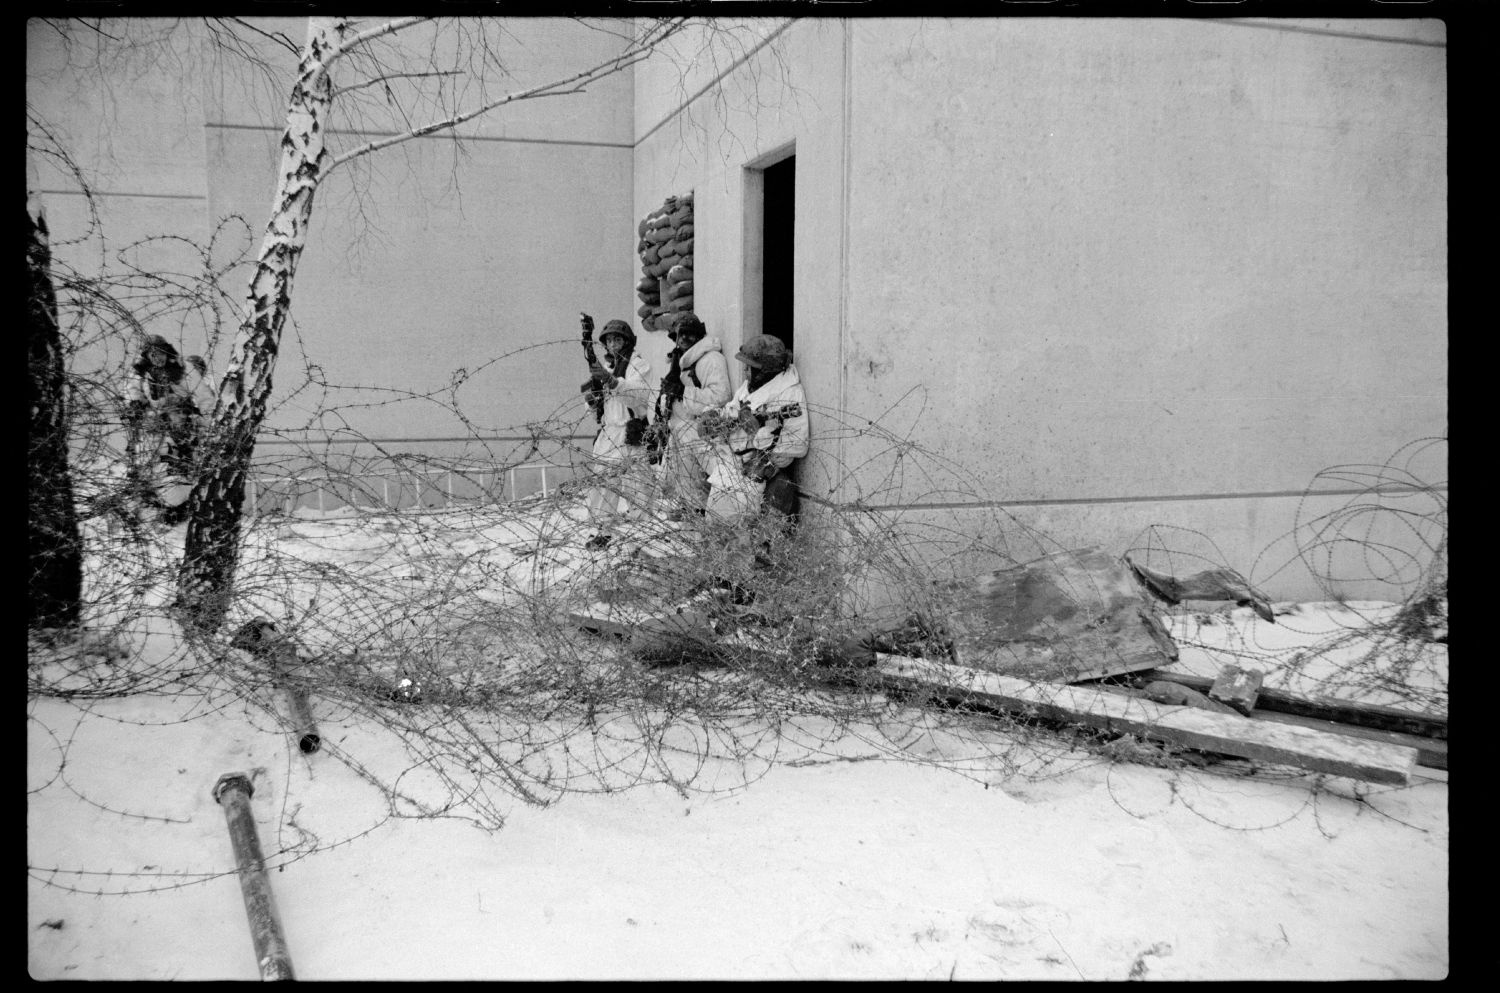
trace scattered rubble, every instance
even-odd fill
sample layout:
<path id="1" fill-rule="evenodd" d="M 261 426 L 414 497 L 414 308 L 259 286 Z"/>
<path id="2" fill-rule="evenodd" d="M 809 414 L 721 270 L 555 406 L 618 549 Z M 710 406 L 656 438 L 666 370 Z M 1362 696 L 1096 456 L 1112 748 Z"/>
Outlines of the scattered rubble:
<path id="1" fill-rule="evenodd" d="M 1228 665 L 1213 679 L 1171 672 L 1179 649 L 1153 611 L 1153 602 L 1216 599 L 1251 607 L 1260 618 L 1275 623 L 1271 602 L 1231 569 L 1209 569 L 1184 578 L 1165 575 L 1091 548 L 1058 552 L 1025 564 L 965 578 L 935 581 L 925 600 L 817 662 L 872 667 L 880 686 L 958 704 L 977 705 L 1021 716 L 1129 733 L 1144 742 L 1275 763 L 1378 783 L 1408 784 L 1415 764 L 1446 769 L 1446 717 L 1343 701 L 1317 700 L 1265 687 L 1263 670 Z M 655 613 L 621 602 L 596 602 L 570 615 L 579 627 L 624 639 L 640 656 L 667 662 L 691 660 L 684 643 L 708 644 L 724 638 L 721 620 L 727 600 L 707 591 L 687 603 Z M 735 629 L 737 647 L 756 640 Z"/>

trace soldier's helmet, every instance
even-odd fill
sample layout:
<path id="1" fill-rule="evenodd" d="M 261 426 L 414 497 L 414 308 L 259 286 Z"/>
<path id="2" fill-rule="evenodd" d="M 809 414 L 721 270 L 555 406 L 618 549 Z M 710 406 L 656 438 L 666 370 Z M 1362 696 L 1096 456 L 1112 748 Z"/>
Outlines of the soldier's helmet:
<path id="1" fill-rule="evenodd" d="M 762 334 L 748 339 L 737 352 L 736 359 L 754 368 L 779 372 L 786 368 L 789 361 L 789 353 L 782 340 L 772 335 Z"/>
<path id="2" fill-rule="evenodd" d="M 614 319 L 607 322 L 600 333 L 600 342 L 604 341 L 609 335 L 616 335 L 624 338 L 627 347 L 633 347 L 636 342 L 636 337 L 629 324 L 621 320 Z"/>

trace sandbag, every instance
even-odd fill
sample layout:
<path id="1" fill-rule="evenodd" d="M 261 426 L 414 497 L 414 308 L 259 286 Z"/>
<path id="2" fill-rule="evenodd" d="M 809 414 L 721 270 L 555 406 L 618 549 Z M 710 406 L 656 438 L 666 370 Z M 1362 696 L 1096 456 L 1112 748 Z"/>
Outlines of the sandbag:
<path id="1" fill-rule="evenodd" d="M 653 246 L 640 253 L 641 261 L 649 266 L 654 264 L 659 261 L 659 247 Z"/>
<path id="2" fill-rule="evenodd" d="M 685 280 L 675 283 L 669 284 L 665 294 L 667 300 L 674 300 L 686 295 L 691 296 L 693 284 L 692 280 Z"/>
<path id="3" fill-rule="evenodd" d="M 693 223 L 689 222 L 684 224 L 678 225 L 675 229 L 678 241 L 693 237 L 694 229 Z"/>
<path id="4" fill-rule="evenodd" d="M 665 280 L 668 284 L 692 279 L 692 271 L 685 265 L 680 263 L 673 266 L 666 274 Z"/>
<path id="5" fill-rule="evenodd" d="M 691 207 L 680 207 L 670 215 L 670 221 L 675 226 L 680 226 L 691 221 L 693 213 Z"/>
<path id="6" fill-rule="evenodd" d="M 680 256 L 690 256 L 693 251 L 693 244 L 694 240 L 691 236 L 684 239 L 679 237 L 675 242 L 669 242 L 670 245 L 675 245 L 675 251 Z"/>
<path id="7" fill-rule="evenodd" d="M 669 226 L 663 226 L 647 232 L 646 239 L 648 242 L 659 245 L 674 240 L 676 236 L 675 229 Z"/>
<path id="8" fill-rule="evenodd" d="M 654 292 L 658 290 L 659 286 L 659 281 L 652 277 L 646 276 L 639 281 L 636 288 L 638 292 Z"/>
<path id="9" fill-rule="evenodd" d="M 669 310 L 675 312 L 689 312 L 693 310 L 693 296 L 688 294 L 670 301 L 666 305 Z"/>
<path id="10" fill-rule="evenodd" d="M 643 319 L 651 317 L 654 312 L 655 303 L 643 303 L 641 307 L 637 308 L 636 314 Z"/>
<path id="11" fill-rule="evenodd" d="M 655 292 L 650 293 L 639 293 L 638 297 L 642 302 L 650 305 L 654 305 L 660 303 L 662 299 L 661 295 Z"/>

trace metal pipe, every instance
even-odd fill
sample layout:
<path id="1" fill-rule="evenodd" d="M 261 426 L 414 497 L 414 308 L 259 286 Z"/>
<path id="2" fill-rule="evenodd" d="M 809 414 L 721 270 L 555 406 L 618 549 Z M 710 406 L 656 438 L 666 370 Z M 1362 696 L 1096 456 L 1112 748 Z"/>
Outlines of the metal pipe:
<path id="1" fill-rule="evenodd" d="M 241 773 L 230 773 L 220 777 L 213 790 L 214 799 L 224 810 L 260 974 L 263 981 L 295 980 L 289 953 L 283 934 L 269 882 L 250 804 L 253 788 L 248 777 Z"/>
<path id="2" fill-rule="evenodd" d="M 304 689 L 284 684 L 283 688 L 297 743 L 301 752 L 308 755 L 320 749 L 321 738 L 311 711 L 307 693 Z"/>
<path id="3" fill-rule="evenodd" d="M 320 749 L 321 738 L 311 711 L 307 690 L 296 683 L 289 673 L 303 664 L 294 641 L 282 633 L 273 622 L 266 618 L 257 618 L 241 626 L 230 642 L 230 646 L 245 651 L 266 663 L 274 676 L 274 685 L 283 690 L 294 735 L 301 753 L 309 754 Z"/>

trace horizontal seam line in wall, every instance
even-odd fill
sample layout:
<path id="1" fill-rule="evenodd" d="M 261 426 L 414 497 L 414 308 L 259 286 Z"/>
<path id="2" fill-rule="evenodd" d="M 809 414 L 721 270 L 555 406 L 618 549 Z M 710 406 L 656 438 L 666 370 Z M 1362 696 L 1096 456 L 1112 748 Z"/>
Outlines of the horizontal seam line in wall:
<path id="1" fill-rule="evenodd" d="M 1243 492 L 1216 494 L 1197 494 L 1021 500 L 862 505 L 856 509 L 884 511 L 916 510 L 986 509 L 1006 507 L 1202 501 L 1238 499 L 1342 496 L 1402 493 L 1414 494 L 1433 490 L 1447 492 L 1447 484 L 1424 488 L 1400 486 L 1364 488 Z"/>
<path id="2" fill-rule="evenodd" d="M 51 189 L 41 189 L 36 191 L 41 194 L 52 195 L 74 195 L 81 196 L 86 195 L 101 196 L 176 199 L 187 200 L 207 200 L 207 195 L 162 193 L 126 192 L 94 190 L 85 191 L 81 190 Z"/>
<path id="3" fill-rule="evenodd" d="M 630 149 L 635 146 L 629 142 L 614 142 L 477 135 L 457 135 L 457 141 L 468 141 L 579 146 Z M 278 133 L 284 130 L 282 126 L 205 122 L 204 127 L 229 130 L 245 130 Z M 324 133 L 331 135 L 359 135 L 365 137 L 393 137 L 407 132 L 330 129 Z M 452 139 L 456 137 L 450 130 L 417 137 L 421 139 Z"/>
<path id="4" fill-rule="evenodd" d="M 694 102 L 715 85 L 724 79 L 777 38 L 798 19 L 794 18 L 788 20 L 755 46 L 708 82 L 695 93 L 680 104 L 660 121 L 634 141 L 631 147 L 637 147 L 673 119 L 681 114 Z"/>
<path id="5" fill-rule="evenodd" d="M 1394 37 L 1289 25 L 1258 23 L 1229 18 L 1203 18 L 1198 20 L 1232 26 L 1285 32 L 1329 36 L 1388 43 L 1413 45 L 1428 47 L 1446 48 L 1446 43 L 1426 40 Z"/>

